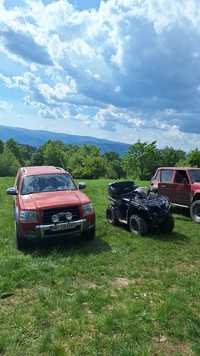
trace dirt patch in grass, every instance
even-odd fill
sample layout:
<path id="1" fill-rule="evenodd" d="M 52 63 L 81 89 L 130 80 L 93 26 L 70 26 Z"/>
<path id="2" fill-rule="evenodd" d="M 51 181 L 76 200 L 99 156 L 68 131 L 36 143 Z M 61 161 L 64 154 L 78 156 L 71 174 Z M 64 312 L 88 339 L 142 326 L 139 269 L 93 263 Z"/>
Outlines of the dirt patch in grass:
<path id="1" fill-rule="evenodd" d="M 118 288 L 116 289 L 124 288 L 128 287 L 130 283 L 134 283 L 132 281 L 127 278 L 118 277 L 114 279 L 113 280 L 111 283 L 112 288 Z"/>
<path id="2" fill-rule="evenodd" d="M 0 308 L 10 308 L 8 307 L 14 308 L 19 304 L 32 304 L 35 299 L 36 301 L 37 297 L 37 291 L 34 289 L 27 289 L 23 288 L 25 289 L 20 289 L 16 290 L 13 293 L 9 292 L 2 293 L 3 298 L 1 298 L 0 303 Z"/>
<path id="3" fill-rule="evenodd" d="M 89 318 L 89 319 L 93 319 L 94 317 L 94 315 L 90 308 L 88 303 L 84 302 L 86 303 L 82 303 L 82 307 L 86 314 Z"/>
<path id="4" fill-rule="evenodd" d="M 154 343 L 152 349 L 152 355 L 158 356 L 162 355 L 163 356 L 176 355 L 180 355 L 191 356 L 192 354 L 192 352 L 188 344 L 182 342 L 173 344 L 165 336 L 161 336 L 157 338 L 154 338 Z"/>
<path id="5" fill-rule="evenodd" d="M 186 262 L 181 262 L 177 263 L 175 267 L 176 271 L 180 273 L 181 272 L 185 274 L 189 274 L 194 271 L 194 270 L 199 271 L 200 267 L 200 261 L 193 261 L 192 263 L 188 261 L 184 261 Z"/>
<path id="6" fill-rule="evenodd" d="M 98 288 L 98 285 L 96 283 L 88 281 L 86 281 L 82 283 L 82 287 L 90 289 L 94 289 Z"/>

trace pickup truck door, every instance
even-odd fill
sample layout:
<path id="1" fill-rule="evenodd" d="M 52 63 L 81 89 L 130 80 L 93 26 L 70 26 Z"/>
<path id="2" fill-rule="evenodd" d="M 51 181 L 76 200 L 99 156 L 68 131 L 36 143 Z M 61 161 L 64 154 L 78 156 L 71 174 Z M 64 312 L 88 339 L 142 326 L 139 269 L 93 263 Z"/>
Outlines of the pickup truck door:
<path id="1" fill-rule="evenodd" d="M 167 196 L 171 202 L 173 201 L 174 189 L 173 179 L 174 175 L 174 171 L 172 170 L 163 169 L 160 173 L 160 181 L 158 184 L 158 191 L 159 195 Z"/>
<path id="2" fill-rule="evenodd" d="M 189 206 L 191 202 L 191 186 L 189 178 L 186 171 L 182 170 L 183 171 L 179 171 L 177 170 L 174 176 L 174 180 L 173 187 L 174 192 L 173 203 L 181 205 Z"/>
<path id="3" fill-rule="evenodd" d="M 191 196 L 190 191 L 191 193 L 191 188 L 190 184 L 188 184 L 174 183 L 174 195 L 173 200 L 172 202 L 176 204 L 187 206 L 189 206 L 191 201 Z"/>

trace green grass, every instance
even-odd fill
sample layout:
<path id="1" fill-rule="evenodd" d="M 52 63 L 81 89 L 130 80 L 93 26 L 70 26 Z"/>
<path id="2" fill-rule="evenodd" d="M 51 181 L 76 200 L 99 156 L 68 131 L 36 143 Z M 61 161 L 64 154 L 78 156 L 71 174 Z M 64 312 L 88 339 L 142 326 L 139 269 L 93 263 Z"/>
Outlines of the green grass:
<path id="1" fill-rule="evenodd" d="M 79 243 L 68 243 L 27 251 L 27 253 L 18 252 L 15 247 L 14 227 L 12 213 L 12 198 L 5 195 L 5 189 L 12 184 L 12 178 L 0 179 L 0 348 L 0 355 L 118 355 L 200 355 L 200 275 L 199 271 L 200 263 L 199 255 L 200 247 L 200 227 L 182 215 L 176 215 L 176 224 L 174 233 L 169 236 L 132 237 L 126 229 L 110 226 L 105 219 L 105 210 L 107 205 L 106 186 L 109 181 L 103 180 L 89 181 L 86 191 L 92 199 L 96 208 L 97 218 L 97 237 L 95 241 L 87 244 Z"/>

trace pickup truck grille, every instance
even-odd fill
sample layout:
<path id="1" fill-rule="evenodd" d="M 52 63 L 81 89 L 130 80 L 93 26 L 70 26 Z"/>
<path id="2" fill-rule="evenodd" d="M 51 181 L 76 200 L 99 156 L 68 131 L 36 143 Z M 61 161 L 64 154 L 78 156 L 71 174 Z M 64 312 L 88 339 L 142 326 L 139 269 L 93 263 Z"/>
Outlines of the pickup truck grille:
<path id="1" fill-rule="evenodd" d="M 74 206 L 72 207 L 66 207 L 50 209 L 45 209 L 43 212 L 43 223 L 46 224 L 51 224 L 52 222 L 52 216 L 61 213 L 66 213 L 70 212 L 72 215 L 72 221 L 79 220 L 80 218 L 80 207 L 78 206 Z M 60 222 L 66 221 L 64 216 L 62 217 L 61 215 Z"/>

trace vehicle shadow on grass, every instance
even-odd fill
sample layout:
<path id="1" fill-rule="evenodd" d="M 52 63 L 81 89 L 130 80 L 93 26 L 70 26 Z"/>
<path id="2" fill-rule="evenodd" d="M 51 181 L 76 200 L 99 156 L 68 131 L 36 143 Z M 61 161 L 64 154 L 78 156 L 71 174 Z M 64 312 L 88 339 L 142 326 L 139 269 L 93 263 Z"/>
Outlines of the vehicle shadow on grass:
<path id="1" fill-rule="evenodd" d="M 175 214 L 175 218 L 178 220 L 191 221 L 192 221 L 190 216 L 190 212 L 189 209 L 185 208 L 183 208 L 173 207 L 172 209 L 172 213 Z"/>
<path id="2" fill-rule="evenodd" d="M 158 231 L 154 231 L 156 232 L 150 232 L 146 235 L 138 237 L 141 238 L 148 239 L 159 240 L 162 242 L 172 242 L 183 243 L 187 243 L 190 241 L 190 237 L 184 234 L 174 231 L 172 233 L 166 234 L 162 233 Z M 131 234 L 127 226 L 119 224 L 118 227 L 119 228 L 130 233 Z"/>
<path id="3" fill-rule="evenodd" d="M 97 236 L 93 241 L 84 241 L 80 239 L 74 239 L 74 240 L 67 238 L 61 240 L 53 241 L 54 240 L 40 242 L 36 245 L 26 250 L 25 253 L 30 254 L 34 257 L 38 257 L 42 256 L 43 257 L 48 256 L 51 254 L 56 253 L 56 255 L 64 256 L 65 257 L 79 255 L 87 256 L 90 255 L 97 255 L 102 253 L 111 251 L 110 245 L 104 240 L 103 240 L 101 236 Z"/>
<path id="4" fill-rule="evenodd" d="M 164 234 L 158 233 L 152 234 L 152 233 L 144 237 L 149 238 L 156 240 L 160 240 L 162 242 L 168 242 L 183 243 L 187 243 L 191 240 L 190 237 L 184 234 L 174 231 L 172 233 L 168 234 Z"/>

